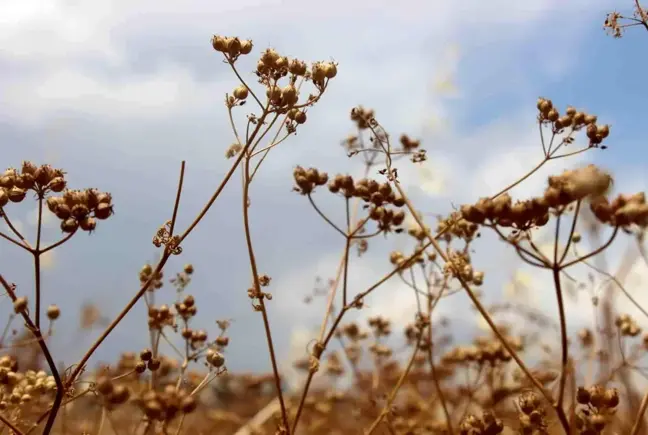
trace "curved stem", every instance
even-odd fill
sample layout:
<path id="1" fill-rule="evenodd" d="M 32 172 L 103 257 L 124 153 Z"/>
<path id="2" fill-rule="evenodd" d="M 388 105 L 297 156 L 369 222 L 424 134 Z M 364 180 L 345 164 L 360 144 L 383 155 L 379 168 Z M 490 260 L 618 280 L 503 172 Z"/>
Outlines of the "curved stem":
<path id="1" fill-rule="evenodd" d="M 130 311 L 134 306 L 146 293 L 159 273 L 164 267 L 171 255 L 171 250 L 167 247 L 149 279 L 144 283 L 136 294 L 109 325 L 100 336 L 86 352 L 69 377 L 66 383 L 66 387 L 70 387 L 84 369 L 86 363 L 100 345 Z M 177 193 L 172 214 L 172 218 L 169 229 L 174 228 L 179 206 L 181 194 Z M 182 161 L 178 187 L 178 191 L 181 191 L 183 187 L 185 161 Z M 178 241 L 176 246 L 180 245 L 182 238 Z M 185 238 L 189 231 L 185 231 Z"/>
<path id="2" fill-rule="evenodd" d="M 12 430 L 15 434 L 16 435 L 23 435 L 23 432 L 21 431 L 12 423 L 5 417 L 1 414 L 0 415 L 0 421 L 3 423 Z"/>
<path id="3" fill-rule="evenodd" d="M 405 369 L 402 373 L 393 389 L 392 389 L 382 410 L 369 428 L 365 431 L 365 435 L 371 435 L 377 428 L 382 421 L 387 415 L 392 404 L 395 399 L 398 392 L 402 386 L 413 365 L 421 343 L 423 335 L 423 331 L 420 329 L 418 338 L 411 356 Z M 429 324 L 426 328 L 430 328 Z"/>
<path id="4" fill-rule="evenodd" d="M 612 243 L 616 236 L 618 232 L 618 227 L 615 227 L 613 232 L 609 240 L 603 245 L 590 253 L 583 256 L 560 266 L 561 269 L 565 269 L 569 267 L 582 261 L 597 255 L 606 249 Z"/>
<path id="5" fill-rule="evenodd" d="M 40 330 L 35 325 L 27 313 L 23 311 L 21 314 L 27 327 L 37 340 L 43 354 L 44 355 L 56 384 L 56 391 L 54 401 L 47 419 L 43 434 L 48 435 L 51 431 L 65 392 L 66 391 L 55 363 Z M 4 287 L 11 299 L 15 302 L 17 298 L 14 291 L 13 287 L 9 285 L 2 275 L 0 275 L 0 284 Z"/>
<path id="6" fill-rule="evenodd" d="M 0 233 L 0 237 L 1 237 L 14 244 L 17 246 L 26 250 L 29 252 L 31 252 L 30 248 L 29 248 L 20 242 L 5 234 L 1 232 Z"/>
<path id="7" fill-rule="evenodd" d="M 494 199 L 507 192 L 515 187 L 538 171 L 542 166 L 549 161 L 549 157 L 545 157 L 540 163 L 521 178 L 516 181 L 500 191 L 496 194 L 491 196 L 490 199 Z"/>
<path id="8" fill-rule="evenodd" d="M 314 201 L 310 193 L 307 196 L 309 200 L 309 201 L 317 213 L 333 228 L 344 237 L 348 238 L 346 233 L 341 229 L 326 216 L 318 207 Z"/>
<path id="9" fill-rule="evenodd" d="M 289 424 L 281 384 L 281 379 L 279 374 L 267 311 L 265 304 L 265 296 L 261 289 L 255 255 L 252 244 L 249 220 L 249 198 L 250 176 L 250 159 L 246 158 L 244 166 L 245 178 L 243 193 L 243 211 L 244 229 L 246 242 L 256 297 L 259 305 L 263 320 L 265 331 L 277 393 L 279 399 L 281 410 L 283 424 L 286 430 L 289 431 Z"/>
<path id="10" fill-rule="evenodd" d="M 31 246 L 21 233 L 17 230 L 9 219 L 6 213 L 3 209 L 0 209 L 0 216 L 1 214 L 6 223 L 12 231 L 20 240 L 24 246 L 31 250 Z"/>
<path id="11" fill-rule="evenodd" d="M 66 242 L 77 232 L 78 228 L 71 233 L 67 234 L 64 238 L 45 248 L 40 251 L 41 255 L 51 250 L 56 248 Z"/>

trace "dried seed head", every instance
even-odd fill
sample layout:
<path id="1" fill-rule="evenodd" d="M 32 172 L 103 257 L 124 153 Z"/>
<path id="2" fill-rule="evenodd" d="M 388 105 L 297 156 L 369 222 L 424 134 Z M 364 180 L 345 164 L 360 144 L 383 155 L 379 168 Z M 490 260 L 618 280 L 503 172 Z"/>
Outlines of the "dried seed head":
<path id="1" fill-rule="evenodd" d="M 85 216 L 84 218 L 79 221 L 79 225 L 82 230 L 84 231 L 91 232 L 95 230 L 96 226 L 96 222 L 95 218 L 89 216 Z"/>
<path id="2" fill-rule="evenodd" d="M 292 59 L 289 63 L 288 68 L 289 72 L 298 76 L 302 76 L 306 74 L 307 70 L 307 66 L 306 63 L 298 59 Z"/>
<path id="3" fill-rule="evenodd" d="M 293 118 L 296 123 L 299 124 L 303 124 L 306 122 L 307 118 L 307 116 L 305 112 L 303 111 L 297 111 Z"/>
<path id="4" fill-rule="evenodd" d="M 252 51 L 253 47 L 253 41 L 251 40 L 242 40 L 241 42 L 240 49 L 240 53 L 244 55 L 248 54 Z"/>
<path id="5" fill-rule="evenodd" d="M 13 302 L 14 312 L 18 314 L 23 313 L 25 312 L 28 306 L 28 299 L 25 297 L 19 297 Z"/>
<path id="6" fill-rule="evenodd" d="M 100 202 L 94 210 L 94 215 L 97 219 L 104 220 L 111 216 L 113 213 L 113 206 L 108 203 L 104 202 Z"/>
<path id="7" fill-rule="evenodd" d="M 212 46 L 216 51 L 223 52 L 225 51 L 227 47 L 227 43 L 225 38 L 221 36 L 215 35 L 214 35 L 211 40 Z"/>
<path id="8" fill-rule="evenodd" d="M 47 188 L 52 191 L 57 193 L 61 192 L 65 189 L 66 185 L 66 182 L 63 177 L 55 177 L 47 184 Z"/>
<path id="9" fill-rule="evenodd" d="M 60 314 L 60 308 L 56 305 L 50 305 L 47 310 L 47 317 L 51 320 L 55 320 L 59 318 Z"/>
<path id="10" fill-rule="evenodd" d="M 234 143 L 228 147 L 225 153 L 226 158 L 230 159 L 238 155 L 243 148 L 241 144 L 237 143 Z"/>
<path id="11" fill-rule="evenodd" d="M 249 91 L 247 87 L 243 85 L 239 85 L 241 86 L 236 87 L 233 92 L 234 97 L 240 100 L 245 100 L 248 96 Z"/>
<path id="12" fill-rule="evenodd" d="M 77 220 L 72 218 L 68 218 L 68 219 L 62 221 L 61 224 L 61 230 L 66 233 L 72 233 L 78 229 L 79 224 Z"/>
<path id="13" fill-rule="evenodd" d="M 286 85 L 281 91 L 281 102 L 285 105 L 291 106 L 298 102 L 298 93 L 296 88 L 292 85 Z"/>
<path id="14" fill-rule="evenodd" d="M 180 409 L 181 409 L 183 413 L 190 413 L 194 411 L 197 407 L 197 402 L 194 398 L 193 396 L 186 396 L 182 398 L 180 405 Z"/>
<path id="15" fill-rule="evenodd" d="M 229 37 L 227 38 L 226 39 L 226 48 L 227 52 L 230 56 L 234 57 L 240 54 L 241 46 L 241 42 L 239 38 L 237 37 Z"/>
<path id="16" fill-rule="evenodd" d="M 311 75 L 314 82 L 323 82 L 326 77 L 327 72 L 324 64 L 320 62 L 314 62 L 311 68 Z"/>
<path id="17" fill-rule="evenodd" d="M 337 74 L 337 65 L 332 62 L 328 62 L 324 64 L 324 71 L 326 78 L 330 79 L 334 78 Z"/>
<path id="18" fill-rule="evenodd" d="M 207 362 L 211 365 L 217 368 L 218 368 L 222 367 L 225 361 L 225 359 L 223 355 L 217 351 L 211 349 L 207 352 L 206 356 Z"/>
<path id="19" fill-rule="evenodd" d="M 8 197 L 11 202 L 18 203 L 22 202 L 25 199 L 26 195 L 26 190 L 15 186 L 8 190 Z"/>
<path id="20" fill-rule="evenodd" d="M 148 369 L 152 371 L 156 371 L 160 368 L 161 364 L 161 363 L 160 359 L 152 357 L 147 363 L 147 365 Z"/>

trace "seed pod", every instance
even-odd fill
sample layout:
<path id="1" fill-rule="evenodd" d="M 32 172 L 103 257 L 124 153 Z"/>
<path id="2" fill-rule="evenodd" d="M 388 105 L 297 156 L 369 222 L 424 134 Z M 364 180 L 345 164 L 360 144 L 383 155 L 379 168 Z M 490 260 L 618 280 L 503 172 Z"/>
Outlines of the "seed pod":
<path id="1" fill-rule="evenodd" d="M 98 204 L 96 208 L 94 210 L 94 217 L 101 220 L 107 219 L 113 212 L 112 206 L 110 204 L 104 203 L 103 202 Z"/>
<path id="2" fill-rule="evenodd" d="M 306 122 L 307 118 L 307 116 L 305 112 L 303 111 L 299 111 L 295 114 L 294 118 L 295 122 L 296 122 L 299 124 L 303 124 Z"/>
<path id="3" fill-rule="evenodd" d="M 149 370 L 154 371 L 158 370 L 160 368 L 161 362 L 158 358 L 152 358 L 147 362 L 147 366 Z"/>
<path id="4" fill-rule="evenodd" d="M 234 97 L 240 100 L 245 100 L 247 97 L 249 92 L 247 87 L 243 85 L 241 85 L 234 89 L 233 93 Z"/>
<path id="5" fill-rule="evenodd" d="M 253 46 L 253 44 L 252 40 L 243 40 L 242 42 L 241 40 L 240 53 L 244 55 L 245 55 L 249 54 L 252 50 Z"/>
<path id="6" fill-rule="evenodd" d="M 58 193 L 63 191 L 66 187 L 66 183 L 63 177 L 55 177 L 47 184 L 47 188 L 54 192 Z"/>
<path id="7" fill-rule="evenodd" d="M 226 50 L 226 41 L 224 37 L 220 36 L 214 35 L 211 42 L 213 47 L 216 51 L 223 52 Z"/>
<path id="8" fill-rule="evenodd" d="M 326 78 L 330 79 L 334 78 L 337 74 L 337 67 L 335 63 L 330 62 L 326 64 L 325 63 L 324 68 Z"/>
<path id="9" fill-rule="evenodd" d="M 50 305 L 47 310 L 47 317 L 51 320 L 55 320 L 59 318 L 60 314 L 60 308 L 56 305 Z"/>
<path id="10" fill-rule="evenodd" d="M 28 301 L 26 297 L 19 297 L 13 302 L 14 312 L 18 314 L 26 311 L 28 305 Z"/>
<path id="11" fill-rule="evenodd" d="M 85 216 L 84 218 L 79 221 L 79 225 L 83 231 L 91 232 L 95 230 L 96 226 L 96 219 L 92 217 L 88 216 Z"/>
<path id="12" fill-rule="evenodd" d="M 197 403 L 195 399 L 191 396 L 185 396 L 181 401 L 180 405 L 180 409 L 181 409 L 183 413 L 189 413 L 193 412 L 196 408 L 197 407 Z"/>
<path id="13" fill-rule="evenodd" d="M 13 186 L 8 192 L 8 197 L 10 201 L 15 203 L 19 203 L 24 200 L 24 199 L 26 195 L 26 190 Z"/>
<path id="14" fill-rule="evenodd" d="M 71 233 L 77 230 L 78 226 L 79 226 L 78 221 L 72 218 L 68 218 L 68 219 L 62 221 L 61 224 L 61 230 L 66 233 Z"/>

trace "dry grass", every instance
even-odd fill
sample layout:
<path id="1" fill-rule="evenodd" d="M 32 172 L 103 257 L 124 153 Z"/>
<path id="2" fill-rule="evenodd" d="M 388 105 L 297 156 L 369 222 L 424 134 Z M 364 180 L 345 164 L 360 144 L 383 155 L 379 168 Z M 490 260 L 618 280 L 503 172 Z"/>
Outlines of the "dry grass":
<path id="1" fill-rule="evenodd" d="M 537 101 L 540 141 L 545 157 L 520 180 L 490 197 L 465 205 L 439 221 L 434 229 L 426 224 L 401 185 L 395 162 L 408 158 L 414 165 L 427 159 L 419 141 L 404 134 L 394 142 L 371 111 L 360 106 L 350 111 L 357 133 L 343 141 L 348 157 L 363 160 L 366 175 L 360 178 L 297 166 L 293 172 L 295 189 L 340 239 L 344 248 L 335 277 L 326 290 L 326 307 L 318 337 L 307 358 L 294 362 L 306 379 L 297 395 L 283 390 L 267 307 L 272 300 L 270 277 L 259 272 L 249 222 L 249 190 L 268 153 L 310 122 L 308 109 L 319 103 L 338 73 L 334 62 L 307 62 L 286 58 L 270 48 L 262 52 L 256 65 L 257 85 L 247 84 L 237 66 L 253 50 L 252 41 L 215 35 L 211 44 L 241 83 L 224 100 L 236 141 L 225 152 L 232 166 L 208 202 L 187 228 L 179 232 L 175 221 L 180 210 L 185 164 L 181 165 L 174 209 L 152 240 L 163 251 L 159 263 L 143 265 L 139 275 L 140 290 L 115 318 L 108 320 L 100 337 L 73 367 L 57 367 L 47 345 L 61 308 L 41 306 L 41 258 L 81 233 L 101 230 L 113 214 L 112 197 L 96 189 L 70 190 L 63 170 L 27 162 L 0 175 L 0 213 L 6 225 L 0 236 L 33 259 L 35 282 L 33 295 L 14 285 L 2 270 L 0 285 L 14 303 L 0 342 L 0 433 L 146 434 L 150 433 L 401 434 L 631 434 L 648 433 L 643 421 L 648 395 L 636 388 L 630 375 L 644 373 L 639 364 L 648 349 L 648 334 L 644 335 L 636 319 L 614 311 L 612 289 L 615 285 L 648 317 L 623 286 L 628 262 L 617 273 L 603 270 L 591 261 L 622 237 L 634 237 L 641 247 L 648 217 L 644 192 L 608 196 L 613 176 L 590 164 L 549 177 L 543 196 L 513 200 L 508 192 L 550 161 L 604 148 L 610 129 L 593 115 L 569 106 L 561 112 L 548 98 Z M 262 317 L 272 372 L 262 376 L 227 371 L 228 321 L 218 321 L 218 330 L 209 332 L 192 327 L 199 303 L 187 290 L 195 267 L 189 264 L 167 281 L 163 270 L 170 256 L 182 254 L 182 242 L 196 229 L 236 170 L 242 170 L 243 221 L 252 283 L 247 293 L 255 312 Z M 486 307 L 478 290 L 486 276 L 470 260 L 476 237 L 490 231 L 517 253 L 523 262 L 543 270 L 552 278 L 559 322 L 528 307 L 502 303 Z M 390 278 L 401 279 L 416 295 L 418 307 L 404 333 L 405 347 L 395 349 L 387 340 L 393 333 L 390 319 L 380 316 L 349 322 L 347 313 L 358 310 Z M 583 267 L 607 279 L 608 290 L 597 304 L 598 324 L 570 339 L 564 298 L 571 271 Z M 114 364 L 91 371 L 86 365 L 97 348 L 138 302 L 147 304 L 150 347 L 121 355 Z M 391 252 L 390 269 L 365 290 L 349 289 L 350 251 L 366 252 L 373 237 L 402 233 L 416 242 L 414 252 Z M 454 345 L 446 320 L 434 315 L 439 301 L 458 292 L 465 292 L 492 331 L 467 344 Z M 12 204 L 31 200 L 32 195 L 38 203 L 38 233 L 35 241 L 29 242 L 11 222 Z M 538 330 L 556 327 L 561 340 L 549 349 L 533 334 L 496 321 L 497 314 L 514 310 Z M 604 26 L 617 38 L 627 27 L 642 26 L 648 31 L 648 12 L 636 3 L 633 17 L 609 13 Z M 58 217 L 64 237 L 48 247 L 40 243 L 44 213 Z M 322 194 L 337 197 L 346 214 L 344 223 L 336 223 L 317 203 Z M 542 226 L 553 229 L 552 250 L 541 249 L 534 236 Z M 159 304 L 166 281 L 175 287 L 175 300 Z M 253 106 L 244 126 L 235 124 L 233 113 L 244 109 Z M 101 314 L 89 306 L 82 315 L 86 325 L 94 324 Z M 23 332 L 10 340 L 8 333 L 22 319 Z M 588 235 L 594 248 L 581 252 L 583 234 Z M 348 374 L 353 380 L 348 388 L 341 388 L 338 381 Z M 544 358 L 531 362 L 530 353 L 539 349 Z M 160 343 L 167 343 L 173 352 L 163 355 Z M 407 215 L 417 224 L 405 229 Z M 329 350 L 332 340 L 341 350 Z"/>

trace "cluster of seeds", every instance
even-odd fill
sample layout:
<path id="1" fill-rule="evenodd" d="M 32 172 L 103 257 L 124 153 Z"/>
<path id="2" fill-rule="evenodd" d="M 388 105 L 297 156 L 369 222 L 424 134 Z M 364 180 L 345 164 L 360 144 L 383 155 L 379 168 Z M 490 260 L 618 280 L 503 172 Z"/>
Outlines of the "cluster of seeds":
<path id="1" fill-rule="evenodd" d="M 454 347 L 443 355 L 442 361 L 447 364 L 462 364 L 472 362 L 480 364 L 489 364 L 494 365 L 500 363 L 507 363 L 512 359 L 510 355 L 503 345 L 498 339 L 492 338 L 479 337 L 475 341 L 475 345 Z M 510 346 L 517 352 L 523 350 L 523 345 L 520 339 L 510 337 L 507 340 Z"/>
<path id="2" fill-rule="evenodd" d="M 636 322 L 630 315 L 626 314 L 620 314 L 615 320 L 615 324 L 619 330 L 622 336 L 632 337 L 636 337 L 641 333 L 641 329 Z"/>
<path id="3" fill-rule="evenodd" d="M 502 421 L 495 416 L 493 412 L 489 411 L 483 412 L 481 418 L 474 415 L 468 415 L 461 422 L 459 430 L 461 435 L 497 435 L 503 432 L 504 426 Z"/>
<path id="4" fill-rule="evenodd" d="M 599 221 L 614 226 L 627 227 L 633 224 L 643 228 L 648 227 L 648 204 L 646 204 L 645 195 L 642 191 L 635 194 L 629 195 L 619 194 L 615 199 L 610 202 L 605 196 L 598 196 L 593 198 L 590 204 L 590 208 Z"/>
<path id="5" fill-rule="evenodd" d="M 95 389 L 100 395 L 103 400 L 104 405 L 108 407 L 108 409 L 112 409 L 117 406 L 126 403 L 131 396 L 131 391 L 125 384 L 117 384 L 110 378 L 106 376 L 101 376 L 95 383 Z"/>
<path id="6" fill-rule="evenodd" d="M 537 102 L 537 106 L 539 113 L 539 120 L 542 122 L 551 123 L 555 132 L 558 132 L 566 128 L 571 128 L 574 130 L 578 130 L 582 128 L 586 128 L 586 134 L 590 141 L 590 147 L 598 147 L 609 134 L 610 130 L 609 125 L 597 125 L 597 116 L 578 111 L 573 107 L 568 107 L 562 116 L 554 106 L 551 100 L 543 98 L 539 98 Z"/>
<path id="7" fill-rule="evenodd" d="M 519 229 L 527 229 L 533 227 L 539 227 L 545 225 L 549 219 L 549 204 L 541 198 L 536 198 L 525 201 L 518 201 L 514 204 L 509 194 L 505 193 L 493 199 L 487 198 L 481 198 L 475 205 L 463 205 L 461 208 L 461 215 L 467 221 L 474 224 L 482 224 L 487 221 L 493 224 L 505 227 L 513 227 Z"/>
<path id="8" fill-rule="evenodd" d="M 60 193 L 66 188 L 65 173 L 60 169 L 55 169 L 49 165 L 43 165 L 39 167 L 28 161 L 24 161 L 20 171 L 13 168 L 8 168 L 0 177 L 0 208 L 6 206 L 8 202 L 19 203 L 25 199 L 27 191 L 31 190 L 37 193 L 40 198 L 44 197 L 46 193 L 51 192 Z"/>
<path id="9" fill-rule="evenodd" d="M 464 218 L 461 212 L 452 212 L 447 218 L 440 218 L 437 227 L 437 233 L 444 233 L 444 239 L 449 242 L 453 236 L 456 238 L 462 239 L 468 242 L 474 239 L 478 233 L 478 226 L 475 222 L 471 222 Z"/>
<path id="10" fill-rule="evenodd" d="M 91 232 L 96 228 L 97 223 L 97 219 L 102 220 L 106 219 L 113 214 L 112 196 L 108 193 L 103 193 L 93 188 L 84 190 L 66 190 L 62 196 L 51 196 L 47 198 L 47 205 L 50 211 L 56 215 L 61 221 L 61 228 L 63 232 L 70 233 L 74 232 L 79 228 L 84 231 Z"/>
<path id="11" fill-rule="evenodd" d="M 443 265 L 443 269 L 445 276 L 450 277 L 450 276 L 457 277 L 470 284 L 477 286 L 481 285 L 483 282 L 484 276 L 483 272 L 479 272 L 474 270 L 472 265 L 470 256 L 468 252 L 463 250 L 461 251 L 451 251 L 448 256 L 448 261 Z"/>
<path id="12" fill-rule="evenodd" d="M 578 387 L 576 397 L 577 401 L 581 406 L 577 413 L 576 425 L 580 435 L 598 435 L 602 433 L 610 419 L 615 413 L 620 401 L 619 395 L 617 390 L 613 388 L 607 389 L 600 385 L 594 385 L 588 388 Z"/>
<path id="13" fill-rule="evenodd" d="M 167 304 L 163 304 L 159 306 L 151 305 L 148 310 L 148 325 L 151 330 L 155 329 L 160 330 L 167 326 L 175 328 L 176 324 L 175 314 Z"/>
<path id="14" fill-rule="evenodd" d="M 391 322 L 387 319 L 379 315 L 371 317 L 368 318 L 368 323 L 375 337 L 388 337 L 391 333 Z"/>
<path id="15" fill-rule="evenodd" d="M 411 267 L 416 264 L 424 263 L 425 259 L 422 253 L 414 257 L 408 256 L 399 251 L 392 251 L 389 258 L 391 264 L 400 268 L 401 269 L 406 269 Z"/>
<path id="16" fill-rule="evenodd" d="M 15 358 L 5 355 L 0 358 L 0 411 L 16 406 L 26 404 L 43 395 L 53 393 L 56 389 L 56 384 L 53 376 L 49 376 L 43 371 L 28 370 L 23 373 L 18 370 L 18 364 Z"/>
<path id="17" fill-rule="evenodd" d="M 636 195 L 632 197 L 620 196 L 616 202 L 609 204 L 603 195 L 607 192 L 612 182 L 611 176 L 593 165 L 589 165 L 578 169 L 564 171 L 561 175 L 548 177 L 548 186 L 542 197 L 533 198 L 529 200 L 513 202 L 510 196 L 506 193 L 494 198 L 482 198 L 475 204 L 461 206 L 461 214 L 464 219 L 475 224 L 482 224 L 486 222 L 504 227 L 513 227 L 520 230 L 543 226 L 548 222 L 550 209 L 560 210 L 574 202 L 590 198 L 592 210 L 600 221 L 615 223 L 614 217 L 616 213 L 628 223 L 644 223 L 648 215 L 648 206 L 642 201 L 643 195 Z"/>
<path id="18" fill-rule="evenodd" d="M 252 50 L 253 44 L 251 40 L 242 40 L 237 37 L 226 37 L 214 35 L 211 41 L 214 50 L 224 53 L 232 59 L 235 59 L 242 55 L 248 55 Z"/>
<path id="19" fill-rule="evenodd" d="M 547 426 L 546 412 L 539 397 L 535 392 L 530 391 L 521 395 L 518 399 L 518 404 L 520 412 L 518 417 L 520 424 L 520 432 L 524 435 L 531 435 L 535 434 L 540 435 L 548 435 Z"/>
<path id="20" fill-rule="evenodd" d="M 406 213 L 402 210 L 393 210 L 387 206 L 403 207 L 405 203 L 404 199 L 395 193 L 389 183 L 380 183 L 374 180 L 365 178 L 355 181 L 352 176 L 339 174 L 329 181 L 329 175 L 314 168 L 306 169 L 298 165 L 293 173 L 296 186 L 294 190 L 304 195 L 310 195 L 317 186 L 322 186 L 328 182 L 328 188 L 330 192 L 335 194 L 340 193 L 347 199 L 355 197 L 361 199 L 366 203 L 365 208 L 369 207 L 369 218 L 377 223 L 380 232 L 387 232 L 391 231 L 400 232 L 399 226 L 403 224 Z"/>
<path id="21" fill-rule="evenodd" d="M 369 128 L 369 120 L 374 119 L 375 113 L 373 109 L 367 109 L 362 106 L 357 106 L 351 111 L 350 115 L 351 119 L 356 125 L 359 130 L 364 130 Z"/>
<path id="22" fill-rule="evenodd" d="M 416 140 L 411 138 L 407 135 L 406 134 L 402 134 L 399 139 L 399 141 L 404 151 L 412 152 L 420 147 L 420 140 Z"/>
<path id="23" fill-rule="evenodd" d="M 561 175 L 548 177 L 548 187 L 545 191 L 544 198 L 549 206 L 553 208 L 557 208 L 590 197 L 596 197 L 604 195 L 608 190 L 612 182 L 612 176 L 591 164 L 584 167 L 564 171 Z"/>
<path id="24" fill-rule="evenodd" d="M 142 411 L 149 419 L 168 422 L 172 420 L 180 413 L 188 414 L 194 411 L 197 407 L 197 403 L 194 397 L 183 390 L 177 389 L 172 385 L 167 385 L 163 391 L 148 390 L 135 399 L 135 402 Z"/>
<path id="25" fill-rule="evenodd" d="M 153 268 L 150 264 L 146 264 L 140 269 L 139 276 L 139 280 L 142 285 L 150 279 L 154 272 Z M 159 289 L 163 287 L 163 281 L 164 275 L 163 271 L 158 271 L 155 275 L 149 287 L 149 291 L 153 292 L 154 290 Z"/>
<path id="26" fill-rule="evenodd" d="M 303 195 L 308 195 L 312 193 L 316 186 L 325 186 L 329 179 L 328 174 L 324 172 L 320 172 L 315 168 L 306 169 L 298 165 L 294 170 L 293 174 L 296 185 L 297 186 L 293 189 Z"/>

